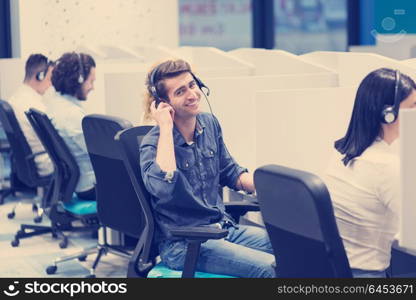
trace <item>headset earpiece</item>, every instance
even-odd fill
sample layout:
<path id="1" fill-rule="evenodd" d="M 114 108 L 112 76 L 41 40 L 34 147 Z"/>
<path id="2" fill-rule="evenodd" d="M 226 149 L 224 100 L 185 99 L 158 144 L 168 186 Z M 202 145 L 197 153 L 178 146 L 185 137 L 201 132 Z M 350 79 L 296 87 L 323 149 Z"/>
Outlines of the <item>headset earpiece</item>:
<path id="1" fill-rule="evenodd" d="M 46 75 L 46 71 L 42 71 L 36 74 L 36 79 L 39 81 L 43 81 L 45 79 Z"/>
<path id="2" fill-rule="evenodd" d="M 84 72 L 84 68 L 83 66 L 81 54 L 77 54 L 79 66 L 79 73 L 78 78 L 77 80 L 80 85 L 84 82 L 85 79 L 83 74 Z"/>
<path id="3" fill-rule="evenodd" d="M 398 116 L 400 104 L 400 100 L 398 98 L 398 91 L 400 82 L 401 74 L 399 70 L 396 70 L 395 75 L 394 99 L 393 105 L 385 105 L 383 109 L 381 117 L 381 121 L 386 124 L 390 124 L 396 121 L 396 120 Z"/>

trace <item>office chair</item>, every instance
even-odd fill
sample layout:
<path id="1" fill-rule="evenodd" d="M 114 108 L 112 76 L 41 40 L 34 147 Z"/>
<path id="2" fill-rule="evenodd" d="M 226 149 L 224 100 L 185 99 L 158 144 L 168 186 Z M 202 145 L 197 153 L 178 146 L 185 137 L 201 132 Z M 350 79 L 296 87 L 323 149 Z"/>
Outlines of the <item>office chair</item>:
<path id="1" fill-rule="evenodd" d="M 6 154 L 10 156 L 10 145 L 7 139 L 7 137 L 2 127 L 0 121 L 0 172 L 2 172 L 3 173 L 0 177 L 0 205 L 5 203 L 4 202 L 4 198 L 5 198 L 11 194 L 12 194 L 12 189 L 10 188 L 3 187 L 6 177 L 3 177 L 4 173 L 4 170 L 6 169 L 5 164 L 4 154 Z"/>
<path id="2" fill-rule="evenodd" d="M 47 115 L 35 109 L 30 109 L 26 114 L 30 123 L 35 131 L 52 161 L 55 169 L 50 197 L 48 198 L 48 202 L 44 204 L 45 211 L 51 222 L 51 226 L 45 228 L 45 233 L 50 232 L 54 238 L 59 237 L 63 240 L 58 244 L 62 248 L 66 248 L 68 244 L 68 238 L 63 232 L 68 230 L 73 231 L 96 231 L 98 228 L 98 221 L 96 211 L 96 201 L 81 200 L 76 197 L 74 193 L 79 177 L 79 168 L 71 152 L 52 124 Z M 22 225 L 20 230 L 16 233 L 14 242 L 19 242 L 19 239 L 30 237 L 30 233 L 25 234 L 26 225 Z M 80 221 L 83 226 L 73 226 L 74 221 Z"/>
<path id="3" fill-rule="evenodd" d="M 118 156 L 118 150 L 114 145 L 114 137 L 117 132 L 121 130 L 132 126 L 130 122 L 119 118 L 102 115 L 86 115 L 82 122 L 84 136 L 92 165 L 96 179 L 96 194 L 97 212 L 103 232 L 103 243 L 98 242 L 98 245 L 77 253 L 55 260 L 54 265 L 47 267 L 47 273 L 52 274 L 56 272 L 58 263 L 78 258 L 84 259 L 87 254 L 98 253 L 90 270 L 89 278 L 95 278 L 95 271 L 102 256 L 111 253 L 126 258 L 130 258 L 130 253 L 121 247 L 110 245 L 107 240 L 106 227 L 125 233 L 129 233 L 133 232 L 136 225 L 136 219 L 129 219 L 126 215 L 134 213 L 129 196 L 129 180 L 123 165 L 113 158 Z"/>
<path id="4" fill-rule="evenodd" d="M 34 160 L 36 156 L 45 152 L 33 153 L 23 133 L 14 113 L 13 109 L 7 101 L 0 100 L 0 121 L 6 134 L 7 139 L 10 146 L 11 156 L 10 188 L 2 191 L 0 201 L 3 202 L 5 198 L 11 194 L 15 196 L 17 191 L 26 192 L 32 192 L 37 191 L 39 197 L 41 194 L 43 203 L 48 196 L 49 186 L 51 184 L 52 176 L 41 176 L 38 174 L 36 164 Z M 42 209 L 38 209 L 35 198 L 32 208 L 38 213 L 34 220 L 36 224 L 42 221 Z M 9 220 L 14 218 L 16 209 L 21 203 L 20 201 L 14 205 L 12 210 L 8 215 Z M 28 225 L 29 228 L 42 235 L 42 226 Z"/>
<path id="5" fill-rule="evenodd" d="M 157 247 L 154 243 L 155 222 L 150 201 L 150 196 L 145 187 L 141 175 L 139 146 L 143 138 L 152 127 L 150 126 L 141 126 L 124 130 L 118 133 L 115 138 L 118 142 L 121 150 L 121 157 L 130 178 L 130 183 L 133 189 L 134 194 L 129 196 L 134 206 L 133 214 L 126 214 L 127 218 L 135 218 L 134 235 L 139 238 L 138 242 L 129 262 L 127 277 L 181 277 L 185 278 L 194 277 L 216 277 L 228 278 L 232 276 L 221 275 L 202 272 L 195 272 L 195 270 L 201 244 L 209 239 L 220 239 L 227 236 L 228 231 L 223 229 L 200 227 L 182 227 L 172 228 L 171 232 L 173 236 L 182 238 L 188 240 L 188 247 L 183 271 L 178 271 L 170 269 L 162 263 L 157 263 L 159 254 Z M 244 214 L 248 211 L 258 211 L 259 209 L 257 204 L 246 201 L 237 201 L 236 206 L 231 202 L 225 203 L 227 211 L 232 213 L 238 222 L 240 215 Z"/>
<path id="6" fill-rule="evenodd" d="M 255 185 L 262 216 L 271 241 L 276 259 L 276 273 L 280 277 L 352 277 L 351 271 L 342 240 L 339 234 L 329 193 L 323 181 L 318 177 L 310 173 L 281 166 L 273 165 L 268 165 L 257 169 L 254 174 Z"/>

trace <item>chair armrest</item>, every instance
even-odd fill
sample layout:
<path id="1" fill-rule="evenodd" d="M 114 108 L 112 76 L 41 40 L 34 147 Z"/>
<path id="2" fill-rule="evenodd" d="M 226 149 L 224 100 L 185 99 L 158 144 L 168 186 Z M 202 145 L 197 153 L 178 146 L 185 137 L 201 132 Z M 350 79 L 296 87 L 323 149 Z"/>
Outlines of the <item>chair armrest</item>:
<path id="1" fill-rule="evenodd" d="M 27 156 L 24 158 L 27 160 L 31 159 L 39 155 L 44 154 L 47 152 L 45 151 L 40 151 L 42 152 L 37 152 Z"/>
<path id="2" fill-rule="evenodd" d="M 244 212 L 241 214 L 244 214 L 249 211 L 259 211 L 260 209 L 258 202 L 256 201 L 240 200 L 242 201 L 238 201 L 224 202 L 225 208 L 227 212 L 231 214 L 235 212 Z"/>
<path id="3" fill-rule="evenodd" d="M 170 233 L 175 237 L 179 237 L 184 238 L 188 240 L 199 240 L 216 239 L 220 239 L 226 237 L 228 233 L 228 230 L 219 228 L 211 227 L 170 227 Z"/>

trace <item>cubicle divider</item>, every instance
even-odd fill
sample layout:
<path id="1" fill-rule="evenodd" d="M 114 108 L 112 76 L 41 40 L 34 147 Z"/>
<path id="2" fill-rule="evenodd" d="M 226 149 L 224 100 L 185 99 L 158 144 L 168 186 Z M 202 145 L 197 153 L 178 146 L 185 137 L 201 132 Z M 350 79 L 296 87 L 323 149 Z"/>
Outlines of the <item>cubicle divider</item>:
<path id="1" fill-rule="evenodd" d="M 11 59 L 0 59 L 0 99 L 6 100 L 10 98 L 14 92 L 22 83 L 24 79 L 25 72 L 24 67 L 25 69 L 25 63 L 22 59 L 13 58 Z"/>
<path id="2" fill-rule="evenodd" d="M 327 73 L 319 74 L 277 75 L 269 76 L 231 77 L 211 78 L 203 79 L 210 89 L 210 94 L 209 99 L 213 112 L 220 121 L 223 131 L 224 138 L 228 146 L 230 151 L 238 162 L 249 169 L 253 172 L 256 166 L 254 155 L 256 146 L 255 141 L 255 129 L 256 125 L 255 110 L 255 93 L 259 91 L 295 88 L 313 88 L 334 87 L 338 86 L 338 79 L 335 74 Z M 204 98 L 201 101 L 203 110 L 209 112 L 209 108 Z"/>
<path id="3" fill-rule="evenodd" d="M 204 77 L 237 76 L 249 76 L 254 75 L 254 66 L 246 61 L 219 49 L 211 47 L 181 47 L 177 48 L 169 48 L 175 57 L 182 58 L 189 62 L 197 74 Z"/>
<path id="4" fill-rule="evenodd" d="M 334 141 L 345 135 L 352 111 L 356 91 L 356 87 L 342 87 L 338 88 L 307 89 L 299 90 L 264 91 L 256 93 L 255 99 L 256 115 L 256 144 L 257 150 L 255 154 L 257 167 L 268 164 L 278 164 L 311 172 L 319 176 L 323 175 L 333 152 Z"/>
<path id="5" fill-rule="evenodd" d="M 411 34 L 404 32 L 394 34 L 377 34 L 376 37 L 375 45 L 371 46 L 350 46 L 348 51 L 355 52 L 360 52 L 373 53 L 399 60 L 409 59 L 415 56 L 416 36 L 415 34 Z"/>
<path id="6" fill-rule="evenodd" d="M 401 161 L 400 165 L 401 173 L 400 179 L 401 189 L 401 202 L 400 209 L 401 213 L 400 218 L 400 228 L 398 238 L 398 242 L 403 251 L 409 252 L 414 255 L 416 255 L 416 236 L 414 232 L 414 229 L 416 225 L 416 192 L 415 188 L 416 176 L 416 158 L 415 154 L 416 148 L 416 141 L 414 137 L 416 130 L 416 109 L 401 109 L 399 117 L 400 123 L 400 157 Z M 399 180 L 393 178 L 391 180 Z"/>
<path id="7" fill-rule="evenodd" d="M 294 74 L 307 74 L 334 73 L 334 71 L 326 67 L 304 59 L 301 57 L 285 51 L 279 50 L 271 50 L 251 48 L 240 48 L 227 52 L 230 54 L 254 65 L 255 69 L 255 75 L 271 75 Z"/>
<path id="8" fill-rule="evenodd" d="M 358 85 L 367 74 L 376 69 L 381 68 L 387 68 L 398 69 L 402 72 L 416 79 L 416 68 L 403 62 L 376 54 L 370 53 L 335 52 L 318 51 L 302 55 L 303 58 L 309 61 L 317 63 L 332 69 L 339 74 L 340 86 L 347 86 Z"/>

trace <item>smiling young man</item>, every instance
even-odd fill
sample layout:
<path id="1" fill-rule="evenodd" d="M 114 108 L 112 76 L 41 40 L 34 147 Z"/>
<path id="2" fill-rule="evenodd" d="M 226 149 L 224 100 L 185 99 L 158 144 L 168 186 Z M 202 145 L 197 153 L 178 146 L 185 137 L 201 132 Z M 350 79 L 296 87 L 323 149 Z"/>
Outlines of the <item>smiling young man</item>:
<path id="1" fill-rule="evenodd" d="M 221 128 L 217 119 L 213 115 L 200 112 L 200 103 L 202 94 L 200 81 L 193 73 L 188 63 L 182 60 L 168 60 L 158 65 L 149 72 L 147 80 L 148 95 L 146 101 L 148 115 L 152 117 L 157 124 L 144 138 L 140 147 L 140 162 L 144 183 L 152 198 L 152 204 L 157 224 L 156 242 L 158 243 L 162 261 L 171 268 L 181 270 L 184 264 L 187 244 L 184 239 L 173 238 L 169 232 L 169 226 L 220 226 L 229 230 L 228 236 L 220 240 L 209 240 L 202 244 L 197 264 L 197 271 L 231 275 L 238 277 L 275 277 L 273 262 L 272 248 L 266 231 L 258 227 L 239 225 L 226 213 L 222 199 L 219 194 L 218 186 L 227 186 L 233 189 L 242 189 L 249 192 L 254 192 L 253 176 L 235 162 L 227 150 L 223 140 Z"/>

